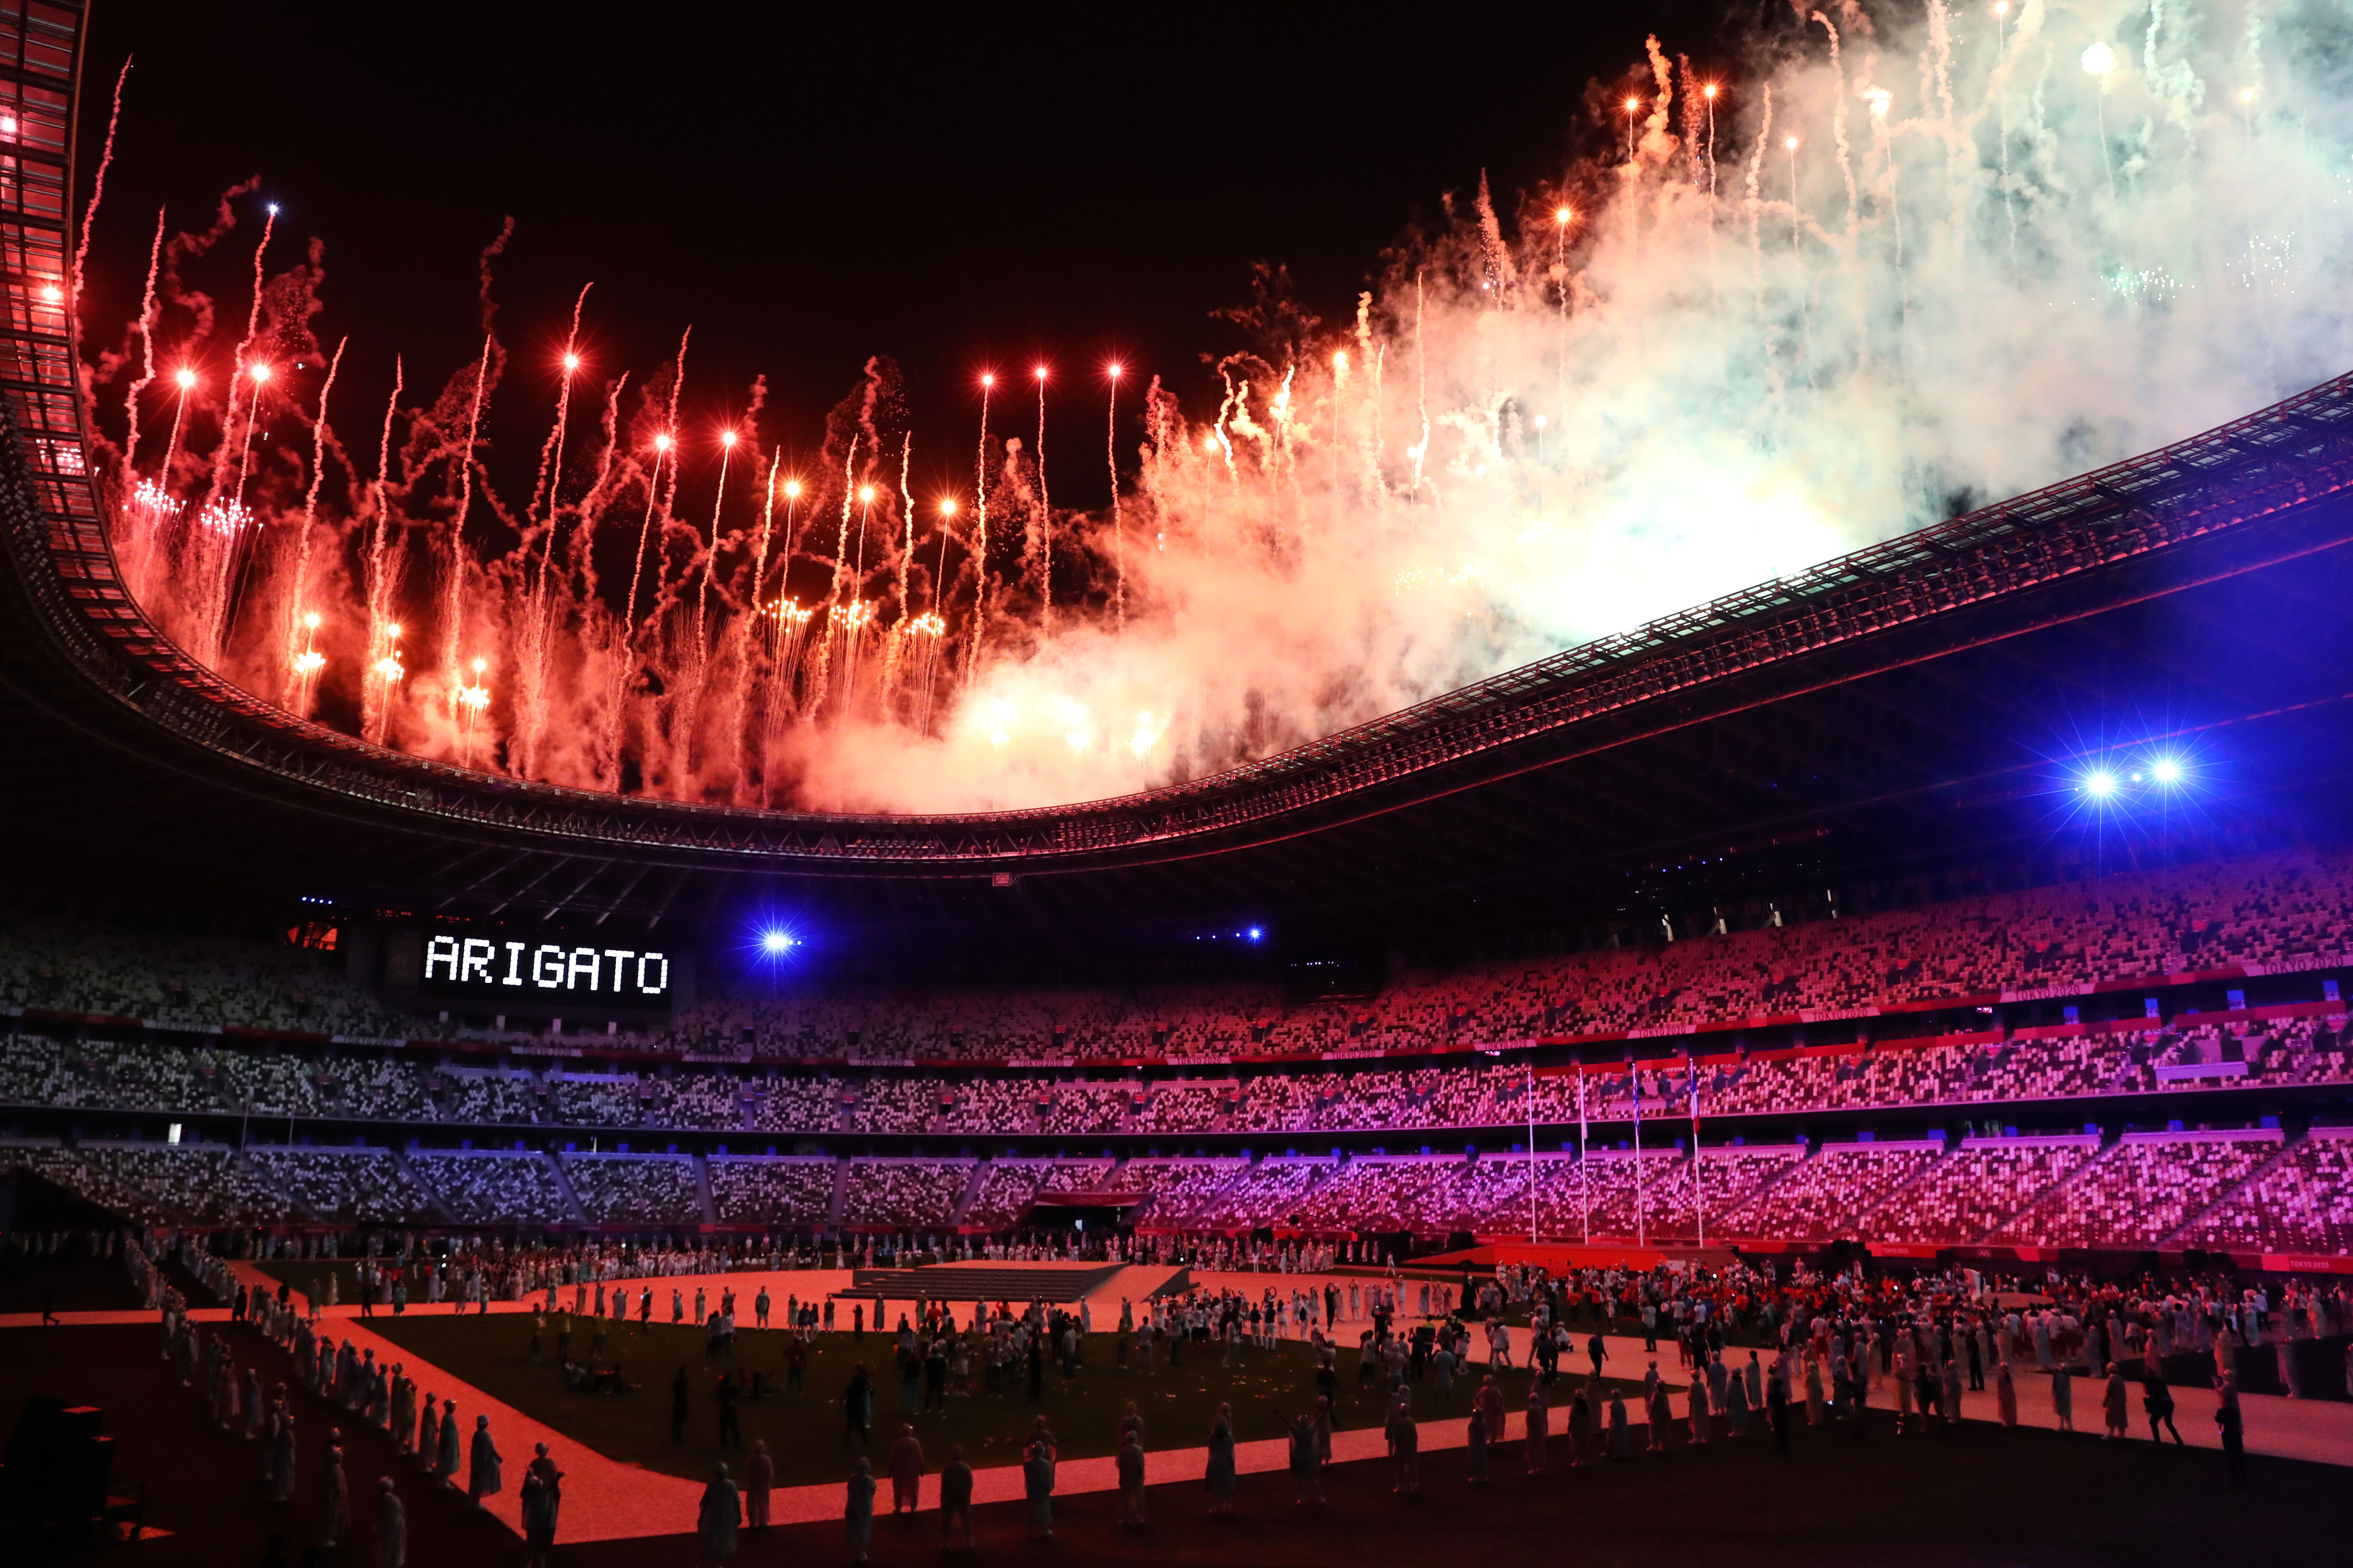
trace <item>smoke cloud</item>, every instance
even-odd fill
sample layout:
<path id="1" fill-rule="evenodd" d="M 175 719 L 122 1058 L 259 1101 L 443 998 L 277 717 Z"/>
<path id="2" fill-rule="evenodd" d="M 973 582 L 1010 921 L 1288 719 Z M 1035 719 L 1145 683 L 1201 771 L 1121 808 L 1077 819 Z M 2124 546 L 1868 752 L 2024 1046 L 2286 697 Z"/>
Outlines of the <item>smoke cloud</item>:
<path id="1" fill-rule="evenodd" d="M 1037 452 L 1030 387 L 1002 385 L 956 514 L 903 497 L 909 431 L 894 368 L 879 361 L 832 418 L 821 465 L 784 477 L 747 425 L 708 514 L 678 511 L 677 465 L 659 448 L 692 367 L 684 353 L 640 392 L 572 386 L 571 468 L 531 508 L 511 509 L 477 476 L 464 536 L 455 532 L 475 364 L 416 411 L 381 479 L 329 437 L 316 449 L 349 480 L 340 520 L 320 502 L 317 550 L 297 549 L 311 437 L 248 463 L 229 448 L 250 423 L 229 398 L 193 417 L 216 447 L 159 461 L 162 381 L 141 415 L 151 500 L 125 503 L 118 540 L 140 595 L 177 635 L 258 691 L 321 715 L 375 713 L 386 744 L 560 783 L 750 805 L 940 813 L 1069 803 L 1207 774 L 1936 520 L 2205 429 L 2348 368 L 2352 26 L 2340 6 L 2025 1 L 1959 11 L 1929 5 L 1810 12 L 1760 41 L 1745 78 L 1703 81 L 1655 43 L 1631 93 L 1592 95 L 1601 153 L 1562 182 L 1499 206 L 1482 179 L 1440 231 L 1400 246 L 1350 321 L 1316 322 L 1270 271 L 1238 320 L 1253 348 L 1223 363 L 1220 406 L 1185 409 L 1154 384 L 1141 447 L 1108 455 L 1123 478 L 1117 516 L 1050 511 L 1051 478 L 1106 453 Z M 307 284 L 266 300 L 280 353 L 309 353 Z M 243 478 L 250 533 L 197 523 L 219 473 Z M 290 626 L 322 607 L 326 676 L 294 679 Z M 505 673 L 474 709 L 448 687 L 462 655 Z M 418 649 L 396 682 L 375 673 L 396 644 Z M 641 536 L 634 625 L 617 613 Z"/>

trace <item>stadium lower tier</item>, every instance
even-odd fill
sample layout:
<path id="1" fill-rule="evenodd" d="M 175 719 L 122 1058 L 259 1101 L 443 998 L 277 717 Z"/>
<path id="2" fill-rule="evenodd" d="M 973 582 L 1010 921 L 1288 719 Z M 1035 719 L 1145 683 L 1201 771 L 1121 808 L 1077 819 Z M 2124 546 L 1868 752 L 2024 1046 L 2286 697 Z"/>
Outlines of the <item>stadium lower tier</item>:
<path id="1" fill-rule="evenodd" d="M 1932 1141 L 1718 1147 L 1548 1154 L 1060 1160 L 783 1157 L 110 1143 L 0 1142 L 0 1173 L 25 1171 L 135 1224 L 201 1226 L 406 1226 L 515 1231 L 733 1227 L 775 1234 L 964 1233 L 1058 1227 L 1057 1214 L 1114 1212 L 1137 1232 L 1496 1239 L 1683 1247 L 1732 1244 L 1810 1249 L 1845 1239 L 1892 1249 L 1993 1247 L 2046 1258 L 2058 1250 L 2195 1250 L 2321 1260 L 2353 1257 L 2353 1129 L 2316 1128 L 2294 1139 L 2274 1129 Z"/>
<path id="2" fill-rule="evenodd" d="M 568 1130 L 627 1135 L 630 1131 L 902 1136 L 1145 1137 L 1160 1134 L 1439 1133 L 1669 1119 L 1775 1116 L 1852 1110 L 1948 1108 L 1966 1119 L 2022 1104 L 2134 1095 L 2195 1098 L 2211 1090 L 2353 1085 L 2353 1030 L 2339 1001 L 2325 996 L 2265 1008 L 2148 1020 L 2148 1027 L 1990 1027 L 1968 1035 L 1539 1067 L 1473 1058 L 1414 1068 L 1326 1064 L 1191 1076 L 1088 1077 L 1077 1069 L 950 1076 L 916 1070 L 786 1069 L 761 1064 L 627 1066 L 516 1057 L 490 1061 L 417 1047 L 269 1047 L 208 1037 L 65 1038 L 28 1028 L 0 1036 L 0 1111 L 69 1110 Z M 2315 992 L 2335 982 L 2299 976 Z"/>

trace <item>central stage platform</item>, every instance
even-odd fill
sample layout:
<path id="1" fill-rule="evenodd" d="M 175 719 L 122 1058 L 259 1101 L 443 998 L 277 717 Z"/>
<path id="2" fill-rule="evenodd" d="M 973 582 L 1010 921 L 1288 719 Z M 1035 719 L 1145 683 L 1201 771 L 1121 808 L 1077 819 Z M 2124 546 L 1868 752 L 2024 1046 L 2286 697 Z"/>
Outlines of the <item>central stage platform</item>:
<path id="1" fill-rule="evenodd" d="M 878 1296 L 896 1300 L 1070 1303 L 1092 1296 L 1123 1272 L 1157 1276 L 1146 1288 L 1131 1289 L 1129 1293 L 1148 1296 L 1179 1292 L 1189 1287 L 1187 1269 L 1134 1269 L 1121 1264 L 1037 1262 L 973 1262 L 936 1264 L 903 1268 L 855 1270 L 848 1289 L 836 1292 L 837 1297 L 864 1299 Z"/>

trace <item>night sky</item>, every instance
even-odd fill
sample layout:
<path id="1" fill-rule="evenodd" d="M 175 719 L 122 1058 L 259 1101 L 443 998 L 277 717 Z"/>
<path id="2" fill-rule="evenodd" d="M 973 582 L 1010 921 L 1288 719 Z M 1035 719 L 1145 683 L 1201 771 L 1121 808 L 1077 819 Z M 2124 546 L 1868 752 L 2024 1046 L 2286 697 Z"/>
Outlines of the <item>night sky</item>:
<path id="1" fill-rule="evenodd" d="M 1254 261 L 1288 265 L 1306 306 L 1337 321 L 1390 247 L 1487 171 L 1507 216 L 1610 139 L 1587 105 L 1625 89 L 1649 30 L 1703 64 L 1728 58 L 1724 7 L 1670 0 L 1638 8 L 1551 5 L 1515 18 L 1490 8 L 1302 16 L 1225 7 L 1019 12 L 869 6 L 618 7 L 137 4 L 96 0 L 85 67 L 80 173 L 86 197 L 121 61 L 136 57 L 90 264 L 84 319 L 106 340 L 134 313 L 156 206 L 167 203 L 174 228 L 201 226 L 219 190 L 260 174 L 216 275 L 224 311 L 238 313 L 263 199 L 283 204 L 272 271 L 325 241 L 324 342 L 353 334 L 333 416 L 345 426 L 374 420 L 396 350 L 408 355 L 410 386 L 438 385 L 477 352 L 476 256 L 511 214 L 517 231 L 497 267 L 500 333 L 516 356 L 487 432 L 506 455 L 534 448 L 554 396 L 552 366 L 575 293 L 594 280 L 586 334 L 592 369 L 645 378 L 692 323 L 689 420 L 741 408 L 754 374 L 770 377 L 766 440 L 807 451 L 871 353 L 897 357 L 909 376 L 919 466 L 944 476 L 968 469 L 979 368 L 1057 367 L 1048 450 L 1071 453 L 1054 480 L 1058 501 L 1102 504 L 1102 394 L 1108 358 L 1169 380 L 1197 416 L 1213 411 L 1215 382 L 1202 356 L 1243 346 L 1213 309 L 1247 302 Z M 997 429 L 1014 433 L 1035 414 L 998 404 Z"/>

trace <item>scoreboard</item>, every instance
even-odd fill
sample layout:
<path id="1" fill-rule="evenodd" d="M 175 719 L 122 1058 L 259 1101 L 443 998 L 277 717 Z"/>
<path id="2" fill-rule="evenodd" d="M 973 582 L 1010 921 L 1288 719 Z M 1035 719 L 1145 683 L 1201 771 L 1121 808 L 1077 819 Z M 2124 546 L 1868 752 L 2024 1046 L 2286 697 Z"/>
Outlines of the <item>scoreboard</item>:
<path id="1" fill-rule="evenodd" d="M 440 930 L 424 934 L 421 942 L 395 943 L 395 970 L 386 979 L 396 987 L 406 979 L 422 994 L 487 1003 L 546 1003 L 583 1008 L 668 1009 L 673 1003 L 673 955 L 661 951 L 516 940 L 499 931 L 479 935 Z M 403 973 L 411 962 L 419 967 Z"/>

